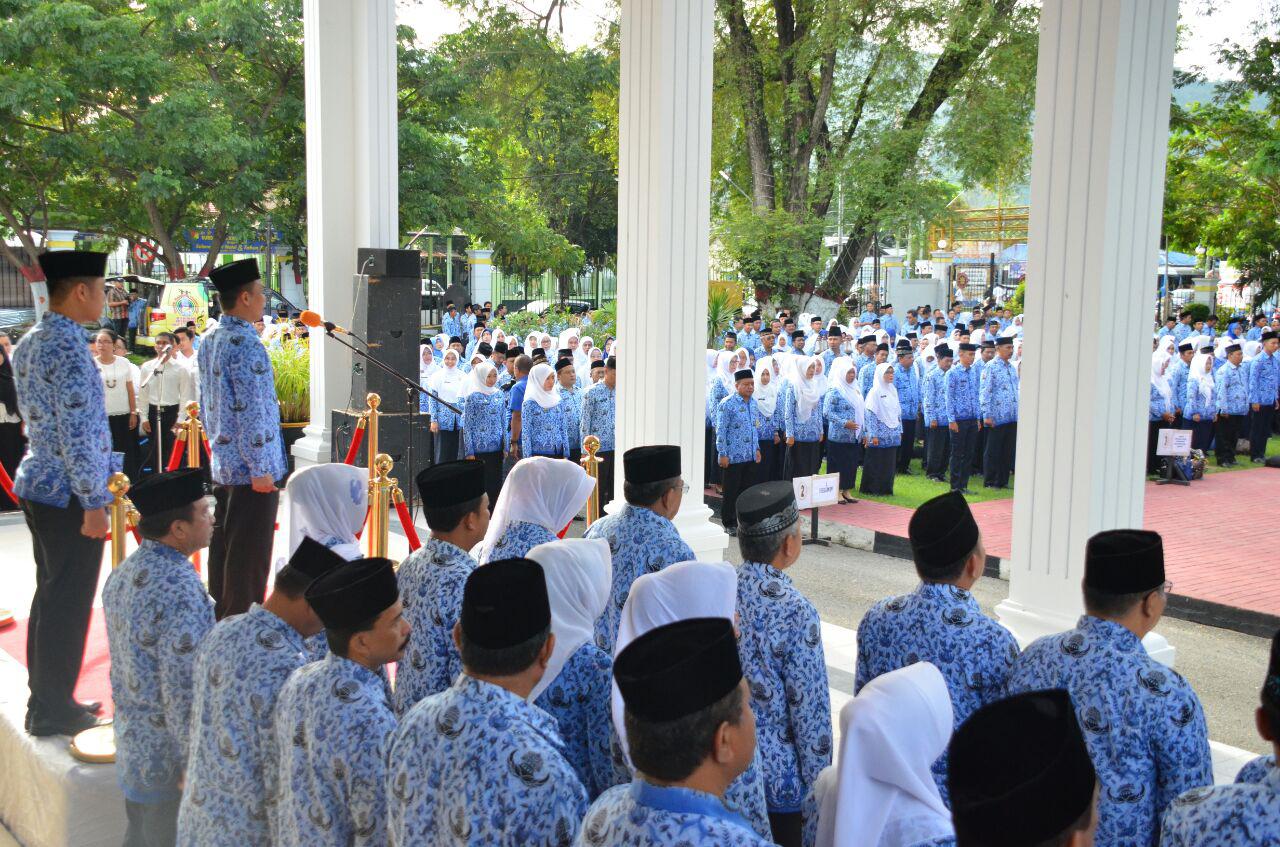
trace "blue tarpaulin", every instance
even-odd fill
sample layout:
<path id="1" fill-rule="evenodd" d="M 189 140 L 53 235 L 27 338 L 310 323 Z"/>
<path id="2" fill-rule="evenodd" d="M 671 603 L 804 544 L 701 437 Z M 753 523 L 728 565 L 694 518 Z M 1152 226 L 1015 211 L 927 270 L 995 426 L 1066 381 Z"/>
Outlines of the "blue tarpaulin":
<path id="1" fill-rule="evenodd" d="M 1021 243 L 1012 245 L 1004 250 L 996 258 L 997 264 L 1022 263 L 1027 261 L 1027 244 Z M 1197 256 L 1175 251 L 1168 251 L 1168 262 L 1171 267 L 1191 267 L 1197 265 Z M 1166 259 L 1164 250 L 1159 250 L 1157 257 L 1157 262 L 1160 267 L 1164 267 Z"/>

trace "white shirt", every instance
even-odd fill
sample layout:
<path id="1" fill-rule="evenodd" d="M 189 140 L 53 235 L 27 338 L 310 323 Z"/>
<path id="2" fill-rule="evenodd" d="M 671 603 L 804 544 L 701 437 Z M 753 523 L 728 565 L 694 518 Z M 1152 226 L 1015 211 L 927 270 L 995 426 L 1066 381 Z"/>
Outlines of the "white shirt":
<path id="1" fill-rule="evenodd" d="M 95 358 L 95 363 L 103 380 L 106 399 L 106 409 L 108 416 L 127 414 L 131 411 L 127 387 L 129 385 L 135 385 L 132 364 L 126 359 L 117 355 L 110 364 L 104 364 Z"/>
<path id="2" fill-rule="evenodd" d="M 178 422 L 187 419 L 186 405 L 195 400 L 195 384 L 192 371 L 180 364 L 176 359 L 172 359 L 160 369 L 158 360 L 153 359 L 144 363 L 141 368 L 141 376 L 138 384 L 142 386 L 138 393 L 138 407 L 145 415 L 148 406 L 179 406 Z"/>

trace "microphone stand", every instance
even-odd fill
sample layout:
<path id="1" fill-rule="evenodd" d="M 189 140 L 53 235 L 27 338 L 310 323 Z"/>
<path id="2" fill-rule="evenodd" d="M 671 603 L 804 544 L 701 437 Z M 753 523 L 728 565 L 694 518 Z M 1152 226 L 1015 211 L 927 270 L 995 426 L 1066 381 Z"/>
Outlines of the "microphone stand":
<path id="1" fill-rule="evenodd" d="M 326 328 L 325 335 L 346 347 L 400 382 L 407 388 L 425 395 L 459 415 L 463 413 L 462 409 L 444 400 L 440 396 L 428 389 L 422 387 L 416 382 L 409 379 L 387 364 L 366 351 L 362 350 L 342 339 L 333 331 Z"/>

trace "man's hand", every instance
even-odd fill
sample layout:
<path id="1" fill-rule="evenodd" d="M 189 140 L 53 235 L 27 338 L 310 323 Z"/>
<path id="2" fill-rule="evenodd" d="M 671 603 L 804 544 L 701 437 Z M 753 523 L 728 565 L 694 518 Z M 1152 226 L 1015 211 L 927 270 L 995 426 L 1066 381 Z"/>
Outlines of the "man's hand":
<path id="1" fill-rule="evenodd" d="M 776 446 L 781 443 L 781 437 L 775 432 L 773 436 L 773 442 Z"/>
<path id="2" fill-rule="evenodd" d="M 151 431 L 151 426 L 149 420 L 143 420 L 141 423 L 141 431 L 146 435 L 150 435 Z"/>
<path id="3" fill-rule="evenodd" d="M 934 429 L 938 426 L 936 421 L 932 421 L 928 424 L 930 429 Z"/>
<path id="4" fill-rule="evenodd" d="M 1171 414 L 1166 413 L 1162 415 L 1162 419 L 1168 423 L 1172 423 L 1175 417 Z"/>
<path id="5" fill-rule="evenodd" d="M 786 442 L 787 446 L 792 446 L 796 443 L 794 437 L 787 437 Z"/>
<path id="6" fill-rule="evenodd" d="M 986 418 L 983 422 L 987 427 L 992 428 L 994 427 L 994 418 Z"/>
<path id="7" fill-rule="evenodd" d="M 878 446 L 880 441 L 878 437 L 874 437 L 870 439 L 871 446 Z"/>
<path id="8" fill-rule="evenodd" d="M 81 534 L 90 538 L 105 539 L 109 530 L 109 524 L 106 509 L 102 508 L 85 510 L 82 523 Z"/>
<path id="9" fill-rule="evenodd" d="M 723 468 L 727 468 L 729 465 L 729 460 L 727 456 L 720 456 L 718 459 L 718 463 L 719 467 Z"/>
<path id="10" fill-rule="evenodd" d="M 251 479 L 251 487 L 254 492 L 266 494 L 277 491 L 273 477 L 269 475 L 263 475 L 261 476 L 256 476 Z"/>
<path id="11" fill-rule="evenodd" d="M 1198 422 L 1200 422 L 1201 418 L 1201 416 L 1197 414 L 1196 414 L 1192 416 L 1193 421 Z"/>
<path id="12" fill-rule="evenodd" d="M 1260 411 L 1260 404 L 1256 403 L 1252 403 L 1254 404 L 1251 404 L 1252 411 L 1256 412 Z"/>
<path id="13" fill-rule="evenodd" d="M 430 424 L 430 431 L 434 434 L 439 433 L 439 424 L 433 420 Z"/>
<path id="14" fill-rule="evenodd" d="M 958 423 L 954 422 L 950 422 L 948 426 L 950 431 L 958 433 L 959 429 Z"/>
<path id="15" fill-rule="evenodd" d="M 755 453 L 755 463 L 760 463 L 762 458 L 761 453 L 758 449 Z"/>

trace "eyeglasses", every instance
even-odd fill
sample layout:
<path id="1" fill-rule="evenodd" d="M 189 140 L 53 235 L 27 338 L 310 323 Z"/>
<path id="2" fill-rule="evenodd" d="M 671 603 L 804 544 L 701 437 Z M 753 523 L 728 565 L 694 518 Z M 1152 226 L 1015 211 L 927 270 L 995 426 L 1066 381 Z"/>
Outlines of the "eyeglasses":
<path id="1" fill-rule="evenodd" d="M 690 485 L 686 482 L 687 483 L 682 483 L 682 494 L 688 494 L 690 490 Z"/>

